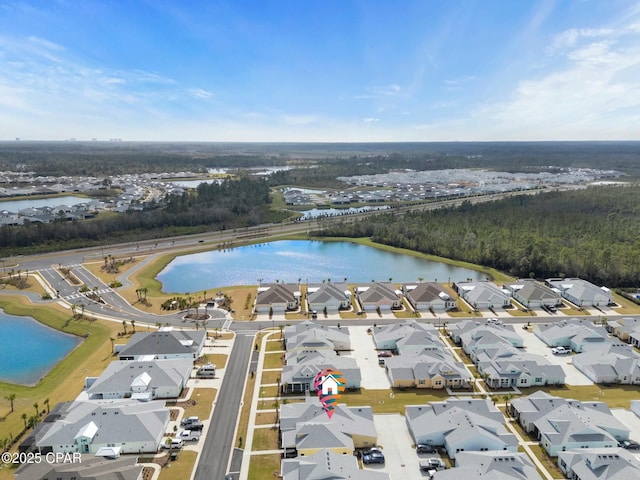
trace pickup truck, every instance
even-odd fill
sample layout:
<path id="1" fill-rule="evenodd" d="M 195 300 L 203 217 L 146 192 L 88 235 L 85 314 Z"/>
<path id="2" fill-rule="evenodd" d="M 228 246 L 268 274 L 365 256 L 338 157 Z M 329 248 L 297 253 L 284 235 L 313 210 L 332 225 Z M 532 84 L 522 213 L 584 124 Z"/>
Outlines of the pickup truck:
<path id="1" fill-rule="evenodd" d="M 198 441 L 201 435 L 201 432 L 197 431 L 188 430 L 184 430 L 182 431 L 181 431 L 177 438 L 178 438 L 185 442 L 190 441 Z"/>
<path id="2" fill-rule="evenodd" d="M 552 353 L 556 355 L 566 355 L 571 353 L 571 349 L 563 346 L 559 346 L 552 348 Z"/>

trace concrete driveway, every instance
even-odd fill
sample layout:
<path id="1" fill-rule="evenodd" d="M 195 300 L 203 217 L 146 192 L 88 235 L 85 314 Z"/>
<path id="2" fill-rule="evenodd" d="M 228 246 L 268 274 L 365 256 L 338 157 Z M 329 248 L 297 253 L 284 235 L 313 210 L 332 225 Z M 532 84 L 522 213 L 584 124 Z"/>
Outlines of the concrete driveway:
<path id="1" fill-rule="evenodd" d="M 342 356 L 355 359 L 361 372 L 361 387 L 370 390 L 385 389 L 390 389 L 391 385 L 383 367 L 379 366 L 378 361 L 377 352 L 371 335 L 367 333 L 368 326 L 349 326 L 349 332 L 352 350 L 350 353 Z"/>
<path id="2" fill-rule="evenodd" d="M 622 424 L 626 426 L 631 430 L 630 434 L 630 438 L 636 442 L 640 442 L 640 418 L 633 413 L 632 411 L 624 409 L 611 409 L 612 413 Z M 632 451 L 632 453 L 638 453 L 637 449 L 636 451 Z"/>
<path id="3" fill-rule="evenodd" d="M 572 364 L 573 355 L 556 355 L 552 354 L 551 349 L 534 334 L 531 328 L 526 331 L 522 329 L 523 324 L 513 324 L 514 328 L 517 334 L 523 339 L 526 350 L 529 353 L 542 356 L 552 364 L 561 366 L 566 376 L 566 385 L 591 385 L 594 383 L 576 368 Z"/>
<path id="4" fill-rule="evenodd" d="M 389 474 L 391 480 L 425 480 L 419 468 L 419 459 L 413 447 L 413 441 L 406 426 L 405 417 L 399 414 L 382 414 L 380 415 L 374 415 L 374 422 L 378 435 L 378 444 L 380 445 L 385 456 L 385 465 L 365 465 L 364 469 L 376 470 L 385 472 Z"/>

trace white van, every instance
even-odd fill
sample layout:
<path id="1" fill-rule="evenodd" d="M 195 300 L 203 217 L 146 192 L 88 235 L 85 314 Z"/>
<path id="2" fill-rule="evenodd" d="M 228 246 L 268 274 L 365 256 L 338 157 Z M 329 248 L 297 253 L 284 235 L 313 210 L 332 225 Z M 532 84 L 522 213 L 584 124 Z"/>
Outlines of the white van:
<path id="1" fill-rule="evenodd" d="M 214 378 L 216 374 L 216 366 L 213 364 L 209 363 L 199 368 L 196 373 L 196 377 L 201 378 Z"/>

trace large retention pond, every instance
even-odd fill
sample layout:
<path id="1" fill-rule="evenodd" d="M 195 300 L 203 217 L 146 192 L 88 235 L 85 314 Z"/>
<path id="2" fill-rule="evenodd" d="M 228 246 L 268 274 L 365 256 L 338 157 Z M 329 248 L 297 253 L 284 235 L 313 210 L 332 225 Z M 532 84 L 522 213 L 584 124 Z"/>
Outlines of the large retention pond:
<path id="1" fill-rule="evenodd" d="M 80 343 L 81 339 L 75 336 L 57 331 L 42 324 L 30 317 L 21 317 L 9 315 L 0 310 L 0 381 L 4 382 L 27 385 L 35 384 Z"/>
<path id="2" fill-rule="evenodd" d="M 394 253 L 349 242 L 333 242 L 291 240 L 245 246 L 227 250 L 213 251 L 176 257 L 156 277 L 162 283 L 164 292 L 183 293 L 236 285 L 254 285 L 278 281 L 291 282 L 318 283 L 329 279 L 335 282 L 361 283 L 374 281 L 387 281 L 391 278 L 394 283 L 416 282 L 421 278 L 425 281 L 462 281 L 470 278 L 476 280 L 484 278 L 483 273 L 470 269 L 450 266 L 444 263 L 430 261 L 409 255 Z"/>

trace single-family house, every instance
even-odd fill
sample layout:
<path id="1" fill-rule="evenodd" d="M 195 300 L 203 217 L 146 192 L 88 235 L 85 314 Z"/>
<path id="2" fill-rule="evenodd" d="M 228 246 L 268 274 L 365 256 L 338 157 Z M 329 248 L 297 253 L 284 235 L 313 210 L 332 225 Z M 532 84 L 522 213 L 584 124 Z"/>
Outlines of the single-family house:
<path id="1" fill-rule="evenodd" d="M 356 457 L 352 455 L 344 455 L 336 453 L 329 449 L 320 449 L 316 453 L 295 458 L 286 458 L 281 461 L 281 470 L 282 480 L 317 480 L 321 479 L 344 480 L 389 480 L 389 474 L 383 472 L 373 471 L 369 469 L 365 470 L 360 469 Z"/>
<path id="2" fill-rule="evenodd" d="M 632 347 L 624 343 L 615 343 L 608 341 L 603 343 L 594 344 L 583 350 L 583 353 L 576 355 L 572 358 L 572 362 L 575 367 L 583 373 L 592 381 L 597 384 L 627 384 L 636 385 L 640 384 L 640 356 L 636 353 Z"/>
<path id="3" fill-rule="evenodd" d="M 457 454 L 455 468 L 444 470 L 435 471 L 431 478 L 435 480 L 458 480 L 463 479 L 486 478 L 494 480 L 543 480 L 526 453 L 495 451 L 464 451 Z"/>
<path id="4" fill-rule="evenodd" d="M 510 291 L 514 299 L 523 306 L 530 309 L 534 308 L 549 307 L 554 307 L 563 304 L 560 293 L 546 285 L 531 279 L 521 279 L 514 283 L 505 284 L 505 288 Z"/>
<path id="5" fill-rule="evenodd" d="M 487 399 L 465 399 L 451 398 L 442 402 L 433 402 L 429 405 L 405 407 L 405 416 L 411 434 L 415 443 L 426 444 L 444 447 L 453 460 L 460 451 L 503 451 L 516 452 L 519 444 L 517 438 L 505 428 L 503 414 Z"/>
<path id="6" fill-rule="evenodd" d="M 408 320 L 402 323 L 397 323 L 386 325 L 375 326 L 372 330 L 372 336 L 376 349 L 381 350 L 389 350 L 398 351 L 398 342 L 401 342 L 408 350 L 410 345 L 425 345 L 425 343 L 431 344 L 437 342 L 442 348 L 443 344 L 439 339 L 439 333 L 433 324 L 424 323 L 419 323 L 414 320 Z M 420 337 L 413 337 L 417 332 Z M 414 338 L 409 342 L 407 338 Z"/>
<path id="7" fill-rule="evenodd" d="M 58 404 L 50 413 L 23 442 L 20 446 L 21 451 L 31 451 L 36 449 L 42 453 L 52 452 L 70 453 L 74 452 L 95 454 L 103 447 L 118 447 L 120 453 L 157 453 L 169 422 L 170 412 L 165 406 L 165 402 L 157 400 L 146 402 L 127 399 L 125 400 L 77 401 Z"/>
<path id="8" fill-rule="evenodd" d="M 87 396 L 91 399 L 113 399 L 130 398 L 147 401 L 164 398 L 177 398 L 185 387 L 193 369 L 193 363 L 191 359 L 180 358 L 176 359 L 140 361 L 117 361 L 111 362 L 99 377 L 88 378 L 85 382 Z"/>
<path id="9" fill-rule="evenodd" d="M 567 478 L 571 480 L 630 480 L 640 478 L 640 460 L 629 451 L 621 448 L 590 448 L 569 450 L 558 454 L 558 465 Z"/>
<path id="10" fill-rule="evenodd" d="M 298 309 L 300 305 L 300 292 L 299 285 L 295 284 L 276 283 L 274 284 L 261 284 L 258 288 L 254 308 L 254 313 L 268 313 L 283 314 L 288 311 L 294 311 Z"/>
<path id="11" fill-rule="evenodd" d="M 393 284 L 384 282 L 372 282 L 374 283 L 356 287 L 356 298 L 360 306 L 363 311 L 374 311 L 378 310 L 385 311 L 389 311 L 393 309 L 402 309 L 401 292 L 396 290 Z"/>
<path id="12" fill-rule="evenodd" d="M 566 376 L 561 366 L 552 364 L 542 356 L 521 352 L 510 346 L 505 346 L 475 352 L 476 356 L 478 371 L 488 385 L 492 388 L 501 388 L 524 387 L 552 385 L 564 385 Z"/>
<path id="13" fill-rule="evenodd" d="M 280 409 L 280 440 L 282 448 L 285 449 L 285 457 L 300 455 L 309 456 L 323 449 L 328 449 L 340 454 L 345 453 L 351 455 L 355 448 L 369 448 L 377 445 L 377 434 L 373 420 L 373 413 L 371 407 L 348 407 L 342 404 L 336 405 L 330 419 L 317 398 L 308 397 L 304 403 L 297 403 L 281 404 Z"/>
<path id="14" fill-rule="evenodd" d="M 540 441 L 542 446 L 550 456 L 557 456 L 560 452 L 576 448 L 612 448 L 617 447 L 618 443 L 629 438 L 629 429 L 613 416 L 608 406 L 602 402 L 581 402 L 574 400 L 554 397 L 544 392 L 539 391 L 527 396 L 511 400 L 510 411 L 512 416 L 518 421 L 525 431 L 533 433 Z"/>
<path id="15" fill-rule="evenodd" d="M 510 295 L 493 283 L 486 281 L 481 281 L 477 282 L 460 282 L 453 285 L 459 295 L 471 307 L 476 310 L 489 310 L 497 308 L 502 308 L 510 305 Z"/>
<path id="16" fill-rule="evenodd" d="M 315 286 L 308 286 L 307 291 L 307 299 L 308 311 L 324 312 L 331 313 L 336 313 L 342 310 L 346 310 L 351 308 L 351 293 L 347 286 L 343 284 L 336 284 L 328 282 Z"/>
<path id="17" fill-rule="evenodd" d="M 455 389 L 468 388 L 473 377 L 463 363 L 455 361 L 452 355 L 443 349 L 439 350 L 426 350 L 420 353 L 412 354 L 405 354 L 385 359 L 385 368 L 393 388 L 423 388 L 438 389 L 451 388 Z"/>
<path id="18" fill-rule="evenodd" d="M 349 351 L 351 348 L 351 343 L 347 327 L 335 327 L 311 321 L 304 321 L 284 328 L 285 346 L 287 352 L 298 350 L 302 350 L 309 351 L 327 349 L 338 351 Z"/>
<path id="19" fill-rule="evenodd" d="M 292 393 L 310 391 L 315 391 L 314 384 L 314 380 L 317 374 L 321 371 L 329 368 L 342 372 L 346 389 L 356 389 L 361 387 L 361 375 L 360 370 L 355 359 L 337 355 L 333 350 L 304 351 L 298 351 L 288 352 L 286 356 L 286 363 L 283 369 L 281 379 L 281 387 L 283 392 L 288 393 Z"/>
<path id="20" fill-rule="evenodd" d="M 516 333 L 513 325 L 502 325 L 491 323 L 483 323 L 473 320 L 464 320 L 459 322 L 451 323 L 447 326 L 447 330 L 450 337 L 457 345 L 464 345 L 465 341 L 468 343 L 473 336 L 477 334 L 484 335 L 492 334 L 503 339 L 502 343 L 506 343 L 518 348 L 524 347 L 524 343 L 522 337 Z"/>
<path id="21" fill-rule="evenodd" d="M 171 327 L 165 327 L 153 332 L 136 332 L 125 346 L 116 345 L 116 351 L 120 360 L 163 359 L 176 359 L 183 358 L 196 359 L 202 355 L 202 351 L 204 347 L 206 336 L 206 330 L 175 330 Z"/>
<path id="22" fill-rule="evenodd" d="M 551 347 L 563 346 L 571 348 L 574 352 L 579 353 L 591 345 L 609 343 L 608 335 L 604 327 L 598 325 L 594 325 L 591 321 L 574 318 L 562 320 L 558 322 L 542 324 L 535 324 L 533 328 L 534 334 L 547 345 Z"/>
<path id="23" fill-rule="evenodd" d="M 631 336 L 640 333 L 640 319 L 628 317 L 610 319 L 605 326 L 605 329 L 612 335 L 627 343 L 632 343 Z"/>
<path id="24" fill-rule="evenodd" d="M 578 278 L 549 278 L 544 282 L 549 286 L 559 291 L 563 298 L 564 298 L 578 307 L 606 306 L 613 303 L 612 293 L 607 287 L 599 287 L 585 280 Z"/>
<path id="25" fill-rule="evenodd" d="M 427 311 L 431 310 L 435 312 L 442 312 L 457 308 L 457 299 L 451 297 L 450 293 L 441 285 L 436 282 L 419 282 L 421 283 L 405 284 L 402 285 L 402 291 L 404 296 L 415 311 Z"/>

